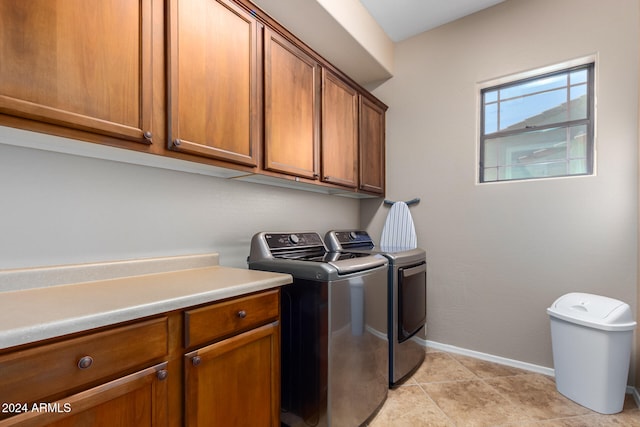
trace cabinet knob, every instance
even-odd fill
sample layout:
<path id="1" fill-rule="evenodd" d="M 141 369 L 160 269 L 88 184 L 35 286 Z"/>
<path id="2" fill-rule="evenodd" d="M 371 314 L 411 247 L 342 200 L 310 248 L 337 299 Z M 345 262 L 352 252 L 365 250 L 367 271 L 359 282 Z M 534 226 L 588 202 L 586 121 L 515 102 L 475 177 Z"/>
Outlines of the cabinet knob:
<path id="1" fill-rule="evenodd" d="M 160 370 L 159 370 L 156 375 L 157 375 L 157 379 L 162 381 L 166 379 L 168 375 L 168 371 L 164 369 Z"/>
<path id="2" fill-rule="evenodd" d="M 174 143 L 175 146 L 180 146 L 182 142 L 181 141 L 180 139 L 175 139 L 173 143 Z"/>
<path id="3" fill-rule="evenodd" d="M 78 361 L 77 365 L 79 369 L 87 369 L 92 366 L 93 362 L 93 358 L 90 356 L 84 356 Z"/>
<path id="4" fill-rule="evenodd" d="M 202 362 L 202 360 L 200 356 L 195 356 L 191 359 L 193 366 L 197 366 L 201 364 Z"/>
<path id="5" fill-rule="evenodd" d="M 148 141 L 151 141 L 152 137 L 152 133 L 149 131 L 147 131 L 143 133 L 143 137 Z"/>
<path id="6" fill-rule="evenodd" d="M 241 310 L 237 312 L 237 317 L 241 318 L 242 319 L 246 318 L 247 314 L 245 310 Z"/>

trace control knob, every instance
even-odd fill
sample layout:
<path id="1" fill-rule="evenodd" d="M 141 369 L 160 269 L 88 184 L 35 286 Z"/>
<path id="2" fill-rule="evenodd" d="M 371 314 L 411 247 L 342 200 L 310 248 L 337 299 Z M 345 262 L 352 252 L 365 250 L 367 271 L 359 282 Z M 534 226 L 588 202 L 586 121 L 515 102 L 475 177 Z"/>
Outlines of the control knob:
<path id="1" fill-rule="evenodd" d="M 299 237 L 295 234 L 290 234 L 288 238 L 290 243 L 294 244 L 298 244 L 299 240 Z"/>

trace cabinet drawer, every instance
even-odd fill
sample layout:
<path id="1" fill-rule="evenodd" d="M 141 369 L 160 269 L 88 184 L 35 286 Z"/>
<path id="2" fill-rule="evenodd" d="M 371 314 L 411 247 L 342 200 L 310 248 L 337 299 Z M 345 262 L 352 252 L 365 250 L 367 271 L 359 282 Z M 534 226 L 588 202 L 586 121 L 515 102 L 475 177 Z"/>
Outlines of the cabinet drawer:
<path id="1" fill-rule="evenodd" d="M 230 300 L 191 310 L 185 311 L 185 347 L 189 348 L 246 330 L 278 319 L 279 315 L 279 289 Z"/>
<path id="2" fill-rule="evenodd" d="M 143 366 L 166 356 L 168 346 L 167 342 L 168 326 L 167 318 L 159 318 L 62 341 L 11 353 L 0 357 L 0 388 L 4 402 L 32 402 L 68 391 L 76 390 L 85 385 Z"/>

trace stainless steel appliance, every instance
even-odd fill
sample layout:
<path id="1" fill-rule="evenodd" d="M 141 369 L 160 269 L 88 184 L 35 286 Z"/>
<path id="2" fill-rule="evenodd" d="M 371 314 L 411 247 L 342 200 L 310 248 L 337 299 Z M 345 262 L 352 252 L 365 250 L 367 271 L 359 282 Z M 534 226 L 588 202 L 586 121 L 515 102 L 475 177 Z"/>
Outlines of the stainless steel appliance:
<path id="1" fill-rule="evenodd" d="M 253 235 L 248 263 L 250 269 L 289 273 L 294 277 L 293 283 L 281 288 L 281 419 L 284 426 L 360 426 L 372 418 L 385 401 L 388 393 L 387 294 L 387 259 L 379 255 L 344 252 L 329 252 L 319 234 L 312 232 L 275 233 L 264 232 Z"/>
<path id="2" fill-rule="evenodd" d="M 381 254 L 389 260 L 388 275 L 389 307 L 388 330 L 389 352 L 389 386 L 394 387 L 400 384 L 410 376 L 424 362 L 425 348 L 411 337 L 423 337 L 426 326 L 426 252 L 422 249 L 381 248 L 377 249 L 368 233 L 361 230 L 353 231 L 331 231 L 326 234 L 325 239 L 326 245 L 330 250 L 339 251 L 359 252 L 369 254 Z"/>

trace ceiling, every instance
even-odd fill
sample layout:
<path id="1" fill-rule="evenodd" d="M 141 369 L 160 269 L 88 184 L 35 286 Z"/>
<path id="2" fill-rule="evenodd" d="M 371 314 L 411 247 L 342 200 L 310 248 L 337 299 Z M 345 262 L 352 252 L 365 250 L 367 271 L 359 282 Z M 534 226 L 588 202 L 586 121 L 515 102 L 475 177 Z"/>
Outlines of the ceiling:
<path id="1" fill-rule="evenodd" d="M 393 76 L 394 44 L 404 39 L 463 17 L 502 2 L 504 0 L 252 0 L 256 5 L 302 40 L 309 46 L 361 85 L 375 84 L 386 80 Z"/>
<path id="2" fill-rule="evenodd" d="M 398 42 L 415 35 L 434 28 L 502 2 L 503 0 L 359 0 L 382 28 L 392 41 Z"/>

